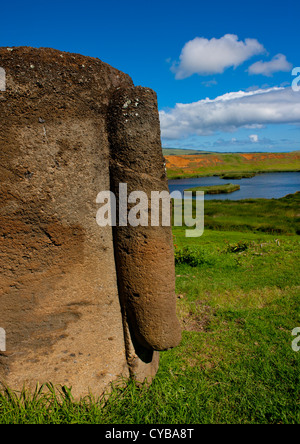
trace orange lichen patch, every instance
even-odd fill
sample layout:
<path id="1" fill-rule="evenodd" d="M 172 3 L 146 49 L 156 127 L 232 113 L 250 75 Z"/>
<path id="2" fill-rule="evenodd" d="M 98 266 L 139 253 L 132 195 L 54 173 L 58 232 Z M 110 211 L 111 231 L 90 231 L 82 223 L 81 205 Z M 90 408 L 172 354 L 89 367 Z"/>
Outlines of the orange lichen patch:
<path id="1" fill-rule="evenodd" d="M 167 168 L 189 168 L 193 169 L 198 168 L 202 166 L 209 166 L 218 164 L 223 162 L 223 159 L 215 155 L 185 155 L 177 156 L 166 156 L 166 164 Z"/>
<path id="2" fill-rule="evenodd" d="M 263 160 L 276 159 L 280 160 L 285 159 L 290 159 L 292 154 L 292 157 L 294 157 L 299 160 L 300 156 L 300 155 L 295 153 L 295 155 L 293 156 L 293 153 L 244 153 L 240 155 L 242 156 L 241 157 L 249 161 L 253 161 L 255 162 Z"/>
<path id="3" fill-rule="evenodd" d="M 171 167 L 173 166 L 182 168 L 188 166 L 190 162 L 190 161 L 187 157 L 189 156 L 168 156 L 166 157 L 167 163 L 167 167 Z"/>

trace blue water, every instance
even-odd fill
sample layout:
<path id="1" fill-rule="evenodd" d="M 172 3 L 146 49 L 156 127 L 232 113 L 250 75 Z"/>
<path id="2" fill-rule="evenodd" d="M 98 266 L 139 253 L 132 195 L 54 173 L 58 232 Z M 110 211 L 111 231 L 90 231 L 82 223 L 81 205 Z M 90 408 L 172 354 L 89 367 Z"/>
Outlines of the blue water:
<path id="1" fill-rule="evenodd" d="M 232 200 L 236 200 L 252 198 L 267 198 L 267 199 L 284 197 L 288 194 L 292 194 L 300 190 L 300 172 L 279 172 L 277 173 L 267 173 L 259 174 L 251 178 L 244 178 L 239 180 L 229 179 L 224 180 L 216 176 L 187 179 L 169 180 L 169 191 L 171 192 L 177 190 L 182 193 L 186 189 L 198 186 L 216 185 L 230 183 L 240 185 L 240 190 L 233 192 L 233 193 L 213 195 L 205 194 L 205 200 L 209 200 L 216 199 L 223 200 L 227 199 Z"/>

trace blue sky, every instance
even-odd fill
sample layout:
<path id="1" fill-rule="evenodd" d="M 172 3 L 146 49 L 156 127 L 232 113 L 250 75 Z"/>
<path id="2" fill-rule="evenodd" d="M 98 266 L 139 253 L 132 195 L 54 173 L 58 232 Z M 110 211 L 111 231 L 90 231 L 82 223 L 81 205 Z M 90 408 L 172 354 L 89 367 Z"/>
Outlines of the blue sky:
<path id="1" fill-rule="evenodd" d="M 291 91 L 292 68 L 300 66 L 299 33 L 300 2 L 295 0 L 284 2 L 264 0 L 247 2 L 235 1 L 225 1 L 204 2 L 192 0 L 110 1 L 26 1 L 18 1 L 1 3 L 0 46 L 20 46 L 49 47 L 96 57 L 129 74 L 136 85 L 144 85 L 157 91 L 161 122 L 163 146 L 202 149 L 217 151 L 287 151 L 300 149 L 300 92 Z"/>

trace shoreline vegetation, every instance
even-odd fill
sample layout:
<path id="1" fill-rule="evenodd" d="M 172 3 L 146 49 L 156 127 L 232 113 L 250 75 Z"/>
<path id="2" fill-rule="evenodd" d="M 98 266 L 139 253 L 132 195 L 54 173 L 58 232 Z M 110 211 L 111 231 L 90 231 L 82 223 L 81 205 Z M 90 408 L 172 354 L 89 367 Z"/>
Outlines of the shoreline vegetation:
<path id="1" fill-rule="evenodd" d="M 244 178 L 251 178 L 257 175 L 253 171 L 252 173 L 246 172 L 241 172 L 239 173 L 227 173 L 220 175 L 220 178 L 225 180 L 232 179 L 238 180 Z"/>
<path id="2" fill-rule="evenodd" d="M 287 153 L 212 153 L 180 154 L 176 154 L 176 150 L 170 150 L 172 154 L 168 154 L 168 149 L 163 150 L 166 162 L 167 176 L 169 180 L 173 179 L 192 178 L 208 176 L 219 176 L 224 179 L 239 179 L 247 177 L 252 177 L 257 174 L 271 172 L 300 172 L 300 151 L 295 151 Z"/>
<path id="3" fill-rule="evenodd" d="M 191 191 L 194 193 L 198 191 L 203 191 L 205 195 L 206 194 L 216 194 L 231 193 L 235 191 L 240 190 L 240 185 L 233 184 L 229 183 L 222 185 L 218 185 L 194 187 L 184 190 L 187 191 Z"/>

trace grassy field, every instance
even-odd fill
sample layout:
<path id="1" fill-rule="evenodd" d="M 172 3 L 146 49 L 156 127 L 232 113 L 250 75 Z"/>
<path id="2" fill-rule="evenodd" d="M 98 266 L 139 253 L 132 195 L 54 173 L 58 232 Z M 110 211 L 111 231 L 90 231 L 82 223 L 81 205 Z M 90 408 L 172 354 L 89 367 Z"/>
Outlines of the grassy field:
<path id="1" fill-rule="evenodd" d="M 223 193 L 228 194 L 226 193 L 231 193 L 240 189 L 240 186 L 229 183 L 222 185 L 203 186 L 201 187 L 196 187 L 190 188 L 184 191 L 190 191 L 194 192 L 199 191 L 203 191 L 205 195 L 206 194 L 219 194 Z"/>
<path id="2" fill-rule="evenodd" d="M 278 199 L 248 199 L 241 201 L 220 201 L 214 200 L 205 202 L 205 225 L 206 229 L 248 232 L 249 231 L 262 232 L 276 234 L 300 234 L 300 192 Z"/>
<path id="3" fill-rule="evenodd" d="M 238 173 L 241 178 L 246 176 L 250 173 L 255 174 L 265 172 L 290 171 L 300 171 L 300 150 L 288 153 L 216 153 L 185 155 L 181 154 L 175 155 L 165 155 L 168 178 L 171 179 L 196 177 L 216 175 L 227 175 L 227 178 L 233 178 Z"/>
<path id="4" fill-rule="evenodd" d="M 124 385 L 115 385 L 110 396 L 98 398 L 87 397 L 80 402 L 74 402 L 69 388 L 54 389 L 51 384 L 37 390 L 33 396 L 4 392 L 0 397 L 0 423 L 74 423 L 137 424 L 189 424 L 254 423 L 271 424 L 275 423 L 292 424 L 300 422 L 300 352 L 293 351 L 291 331 L 296 327 L 300 327 L 300 278 L 299 219 L 299 193 L 280 200 L 218 201 L 205 201 L 206 220 L 204 236 L 197 238 L 185 238 L 184 227 L 173 227 L 176 273 L 177 310 L 183 330 L 183 340 L 177 348 L 161 353 L 160 369 L 151 386 L 144 385 L 139 387 L 132 381 Z"/>

